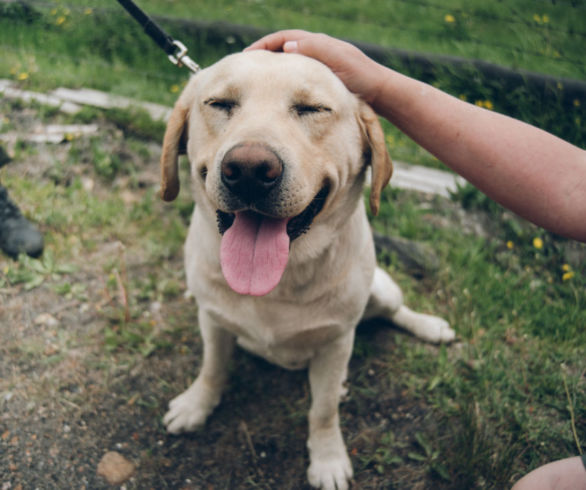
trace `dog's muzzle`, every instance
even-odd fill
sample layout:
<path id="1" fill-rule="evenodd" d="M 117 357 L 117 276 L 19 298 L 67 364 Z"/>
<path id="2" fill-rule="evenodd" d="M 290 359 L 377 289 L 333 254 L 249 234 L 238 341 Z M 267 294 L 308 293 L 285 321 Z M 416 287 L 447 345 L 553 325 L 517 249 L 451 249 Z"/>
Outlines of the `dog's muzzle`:
<path id="1" fill-rule="evenodd" d="M 273 150 L 263 144 L 253 143 L 244 143 L 234 147 L 226 153 L 221 163 L 221 183 L 228 191 L 230 200 L 238 211 L 232 212 L 217 211 L 218 227 L 222 237 L 220 255 L 223 274 L 230 287 L 237 293 L 259 296 L 269 293 L 279 282 L 287 264 L 291 241 L 307 231 L 318 213 L 323 207 L 330 188 L 325 184 L 303 212 L 295 216 L 287 217 L 271 215 L 271 203 L 277 202 L 284 169 L 283 162 Z"/>

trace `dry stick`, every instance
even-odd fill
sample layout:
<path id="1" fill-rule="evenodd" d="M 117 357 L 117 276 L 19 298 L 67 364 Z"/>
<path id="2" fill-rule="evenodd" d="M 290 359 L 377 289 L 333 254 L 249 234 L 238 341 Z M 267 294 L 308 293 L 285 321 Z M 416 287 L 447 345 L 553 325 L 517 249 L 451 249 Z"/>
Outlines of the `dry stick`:
<path id="1" fill-rule="evenodd" d="M 568 402 L 568 409 L 570 414 L 571 420 L 571 424 L 573 435 L 578 451 L 581 456 L 582 453 L 581 446 L 577 432 L 575 421 L 575 416 L 574 412 L 571 398 L 565 374 L 563 374 L 563 382 Z"/>
<path id="2" fill-rule="evenodd" d="M 130 314 L 128 302 L 126 289 L 123 282 L 121 277 L 117 269 L 115 269 L 114 272 L 118 288 L 119 296 L 120 296 L 120 300 L 124 308 L 124 313 L 125 323 L 128 323 L 130 319 Z"/>
<path id="3" fill-rule="evenodd" d="M 125 323 L 128 323 L 130 320 L 130 312 L 127 289 L 126 287 L 127 283 L 127 275 L 126 262 L 125 249 L 124 245 L 120 243 L 119 248 L 119 258 L 121 273 L 119 273 L 118 268 L 114 270 L 117 283 L 121 300 L 124 308 L 124 315 Z"/>
<path id="4" fill-rule="evenodd" d="M 245 440 L 250 451 L 253 459 L 253 462 L 256 464 L 258 458 L 253 444 L 252 439 L 248 430 L 247 424 L 243 421 L 242 420 L 240 424 L 240 429 L 244 435 L 245 436 Z"/>

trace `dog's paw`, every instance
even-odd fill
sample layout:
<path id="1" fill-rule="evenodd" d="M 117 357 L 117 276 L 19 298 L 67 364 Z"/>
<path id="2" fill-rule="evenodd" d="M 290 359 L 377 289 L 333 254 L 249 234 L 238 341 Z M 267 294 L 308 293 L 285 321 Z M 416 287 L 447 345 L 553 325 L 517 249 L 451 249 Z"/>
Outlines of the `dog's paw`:
<path id="1" fill-rule="evenodd" d="M 309 483 L 314 487 L 326 490 L 347 490 L 349 486 L 348 481 L 352 479 L 353 473 L 351 463 L 346 451 L 342 436 L 338 426 L 334 428 L 318 430 L 310 430 L 310 438 L 308 441 L 308 446 L 310 453 L 310 464 L 307 473 Z"/>
<path id="2" fill-rule="evenodd" d="M 344 450 L 343 454 L 322 459 L 317 458 L 312 460 L 307 473 L 309 482 L 313 487 L 325 490 L 347 490 L 349 487 L 348 481 L 352 478 L 353 474 L 351 463 L 347 455 Z"/>
<path id="3" fill-rule="evenodd" d="M 450 343 L 455 340 L 456 334 L 454 330 L 450 326 L 448 322 L 441 318 L 434 316 L 421 314 L 419 320 L 416 335 L 423 340 L 432 343 Z"/>
<path id="4" fill-rule="evenodd" d="M 169 411 L 164 415 L 163 421 L 169 433 L 176 434 L 193 431 L 202 426 L 219 401 L 219 397 L 212 397 L 204 392 L 196 382 L 193 386 L 172 400 L 169 405 Z"/>

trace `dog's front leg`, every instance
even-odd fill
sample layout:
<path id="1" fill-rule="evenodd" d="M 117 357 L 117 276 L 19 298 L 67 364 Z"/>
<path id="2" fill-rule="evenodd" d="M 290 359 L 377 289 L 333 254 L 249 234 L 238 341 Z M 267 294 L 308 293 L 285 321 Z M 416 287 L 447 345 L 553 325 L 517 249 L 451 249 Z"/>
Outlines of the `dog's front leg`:
<path id="1" fill-rule="evenodd" d="M 309 375 L 312 399 L 312 403 L 309 415 L 309 433 L 308 446 L 310 454 L 310 465 L 308 469 L 308 480 L 312 486 L 329 490 L 344 490 L 348 488 L 348 480 L 352 478 L 352 468 L 341 433 L 339 422 L 338 406 L 346 377 L 348 364 L 352 350 L 354 338 L 354 329 L 345 335 L 322 348 L 310 362 Z"/>
<path id="2" fill-rule="evenodd" d="M 192 431 L 204 424 L 208 416 L 218 404 L 228 375 L 228 366 L 234 347 L 235 340 L 233 335 L 224 329 L 214 324 L 206 313 L 200 309 L 199 318 L 200 328 L 204 346 L 202 367 L 198 377 L 187 390 L 172 400 L 169 405 L 169 410 L 164 417 L 164 422 L 169 432 L 175 434 Z"/>

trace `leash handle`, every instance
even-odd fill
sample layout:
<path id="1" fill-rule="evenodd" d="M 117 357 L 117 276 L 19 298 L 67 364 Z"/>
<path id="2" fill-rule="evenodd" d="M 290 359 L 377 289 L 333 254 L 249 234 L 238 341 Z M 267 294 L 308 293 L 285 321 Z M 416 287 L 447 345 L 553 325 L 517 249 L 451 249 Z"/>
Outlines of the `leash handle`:
<path id="1" fill-rule="evenodd" d="M 146 33 L 167 55 L 170 61 L 177 66 L 185 66 L 195 74 L 201 69 L 197 63 L 187 56 L 187 48 L 179 41 L 175 40 L 164 31 L 142 10 L 131 0 L 117 0 L 126 10 L 143 28 Z"/>

